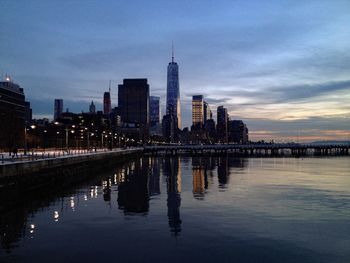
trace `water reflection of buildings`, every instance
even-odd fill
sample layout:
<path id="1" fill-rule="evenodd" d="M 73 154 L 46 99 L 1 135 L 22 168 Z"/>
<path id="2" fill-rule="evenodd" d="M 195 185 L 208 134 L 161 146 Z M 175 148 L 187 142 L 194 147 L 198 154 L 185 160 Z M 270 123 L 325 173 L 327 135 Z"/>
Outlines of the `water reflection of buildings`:
<path id="1" fill-rule="evenodd" d="M 205 156 L 201 157 L 192 157 L 192 164 L 193 186 L 193 194 L 196 199 L 203 199 L 205 194 L 205 190 L 209 188 L 209 187 L 213 182 L 213 172 L 216 166 L 216 158 L 209 156 Z"/>
<path id="2" fill-rule="evenodd" d="M 228 155 L 224 155 L 226 156 L 221 156 L 218 158 L 217 169 L 218 178 L 219 184 L 219 188 L 225 188 L 229 181 L 230 168 L 240 168 L 238 169 L 245 168 L 247 165 L 247 159 L 243 158 L 239 158 L 231 157 Z"/>
<path id="3" fill-rule="evenodd" d="M 161 193 L 160 190 L 160 158 L 149 158 L 150 171 L 149 176 L 148 189 L 149 187 L 149 195 L 152 196 L 158 195 Z"/>
<path id="4" fill-rule="evenodd" d="M 149 160 L 147 157 L 143 157 L 135 161 L 131 162 L 125 166 L 123 168 L 120 172 L 121 173 L 119 177 L 124 179 L 119 181 L 118 190 L 118 205 L 120 209 L 124 210 L 124 213 L 128 214 L 131 213 L 141 213 L 145 214 L 148 213 L 149 207 L 148 184 Z"/>
<path id="5" fill-rule="evenodd" d="M 170 230 L 173 235 L 178 236 L 181 231 L 181 224 L 182 222 L 180 216 L 181 194 L 181 172 L 180 157 L 168 157 L 168 156 L 164 158 L 163 167 L 163 172 L 166 177 L 167 183 L 167 195 L 168 219 Z"/>
<path id="6" fill-rule="evenodd" d="M 193 157 L 192 160 L 192 165 L 193 185 L 193 194 L 195 198 L 199 199 L 203 199 L 205 190 L 208 186 L 208 183 L 207 176 L 205 176 L 205 169 L 203 161 L 204 161 L 203 158 L 199 157 Z"/>

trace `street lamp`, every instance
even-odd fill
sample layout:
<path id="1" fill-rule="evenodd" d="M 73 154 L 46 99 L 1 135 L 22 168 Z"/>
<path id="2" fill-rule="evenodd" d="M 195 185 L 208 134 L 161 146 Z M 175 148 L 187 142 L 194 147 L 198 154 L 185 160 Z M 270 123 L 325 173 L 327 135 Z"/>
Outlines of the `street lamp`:
<path id="1" fill-rule="evenodd" d="M 27 149 L 28 151 L 27 146 L 27 128 L 25 125 L 24 133 L 25 131 L 24 138 L 24 155 L 28 154 L 27 153 Z M 35 129 L 36 127 L 35 125 L 31 125 L 30 127 L 31 129 Z"/>

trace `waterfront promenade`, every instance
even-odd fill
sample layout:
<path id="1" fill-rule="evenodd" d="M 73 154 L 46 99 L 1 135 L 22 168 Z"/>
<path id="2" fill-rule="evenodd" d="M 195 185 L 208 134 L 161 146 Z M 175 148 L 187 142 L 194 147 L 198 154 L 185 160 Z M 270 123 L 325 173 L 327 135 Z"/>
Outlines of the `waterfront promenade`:
<path id="1" fill-rule="evenodd" d="M 106 162 L 112 159 L 117 161 L 122 159 L 126 159 L 130 156 L 134 156 L 136 154 L 141 154 L 144 148 L 138 147 L 123 149 L 119 148 L 111 150 L 103 149 L 92 151 L 71 151 L 67 152 L 55 151 L 51 151 L 43 153 L 39 152 L 32 154 L 23 156 L 4 158 L 0 166 L 0 178 L 4 177 L 19 176 L 40 172 L 46 170 L 59 168 L 67 166 L 78 165 L 86 163 Z"/>

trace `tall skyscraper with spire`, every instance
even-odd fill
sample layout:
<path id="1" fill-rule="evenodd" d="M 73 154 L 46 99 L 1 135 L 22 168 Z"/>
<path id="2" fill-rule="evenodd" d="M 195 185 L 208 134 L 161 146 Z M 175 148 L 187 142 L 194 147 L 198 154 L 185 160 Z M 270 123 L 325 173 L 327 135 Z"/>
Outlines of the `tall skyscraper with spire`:
<path id="1" fill-rule="evenodd" d="M 166 110 L 169 115 L 171 111 L 177 118 L 178 128 L 181 129 L 181 111 L 180 100 L 179 79 L 179 74 L 178 65 L 174 60 L 174 49 L 172 44 L 172 61 L 168 64 L 167 73 L 167 95 Z"/>

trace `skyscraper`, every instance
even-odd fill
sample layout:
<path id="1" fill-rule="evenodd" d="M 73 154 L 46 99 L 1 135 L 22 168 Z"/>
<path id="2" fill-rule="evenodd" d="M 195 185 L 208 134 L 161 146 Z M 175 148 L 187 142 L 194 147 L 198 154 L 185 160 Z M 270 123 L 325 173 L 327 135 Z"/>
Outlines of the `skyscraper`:
<path id="1" fill-rule="evenodd" d="M 54 104 L 54 120 L 56 120 L 60 117 L 63 112 L 63 99 L 55 99 Z"/>
<path id="2" fill-rule="evenodd" d="M 144 126 L 149 126 L 149 84 L 147 83 L 147 79 L 124 79 L 122 84 L 118 85 L 118 106 L 120 111 L 122 122 L 127 123 L 135 123 L 140 124 Z"/>
<path id="3" fill-rule="evenodd" d="M 227 143 L 228 139 L 228 116 L 227 109 L 222 106 L 219 106 L 217 109 L 217 132 L 218 140 L 223 143 Z"/>
<path id="4" fill-rule="evenodd" d="M 152 127 L 160 123 L 160 97 L 156 96 L 150 96 L 150 126 Z"/>
<path id="5" fill-rule="evenodd" d="M 105 114 L 109 114 L 111 111 L 111 103 L 110 88 L 108 92 L 104 92 L 103 109 L 103 113 Z"/>
<path id="6" fill-rule="evenodd" d="M 193 128 L 201 128 L 203 127 L 204 113 L 204 105 L 203 96 L 201 95 L 194 95 L 192 101 L 192 118 Z"/>
<path id="7" fill-rule="evenodd" d="M 206 121 L 212 119 L 212 113 L 209 105 L 205 100 L 204 102 L 204 124 L 206 124 Z"/>
<path id="8" fill-rule="evenodd" d="M 95 114 L 96 112 L 96 108 L 93 101 L 92 101 L 89 107 L 89 111 L 91 114 Z"/>
<path id="9" fill-rule="evenodd" d="M 179 79 L 178 65 L 174 60 L 174 50 L 172 47 L 172 61 L 168 64 L 167 73 L 167 89 L 166 114 L 169 114 L 171 108 L 176 117 L 177 117 L 178 126 L 181 130 L 181 111 L 180 100 Z"/>

